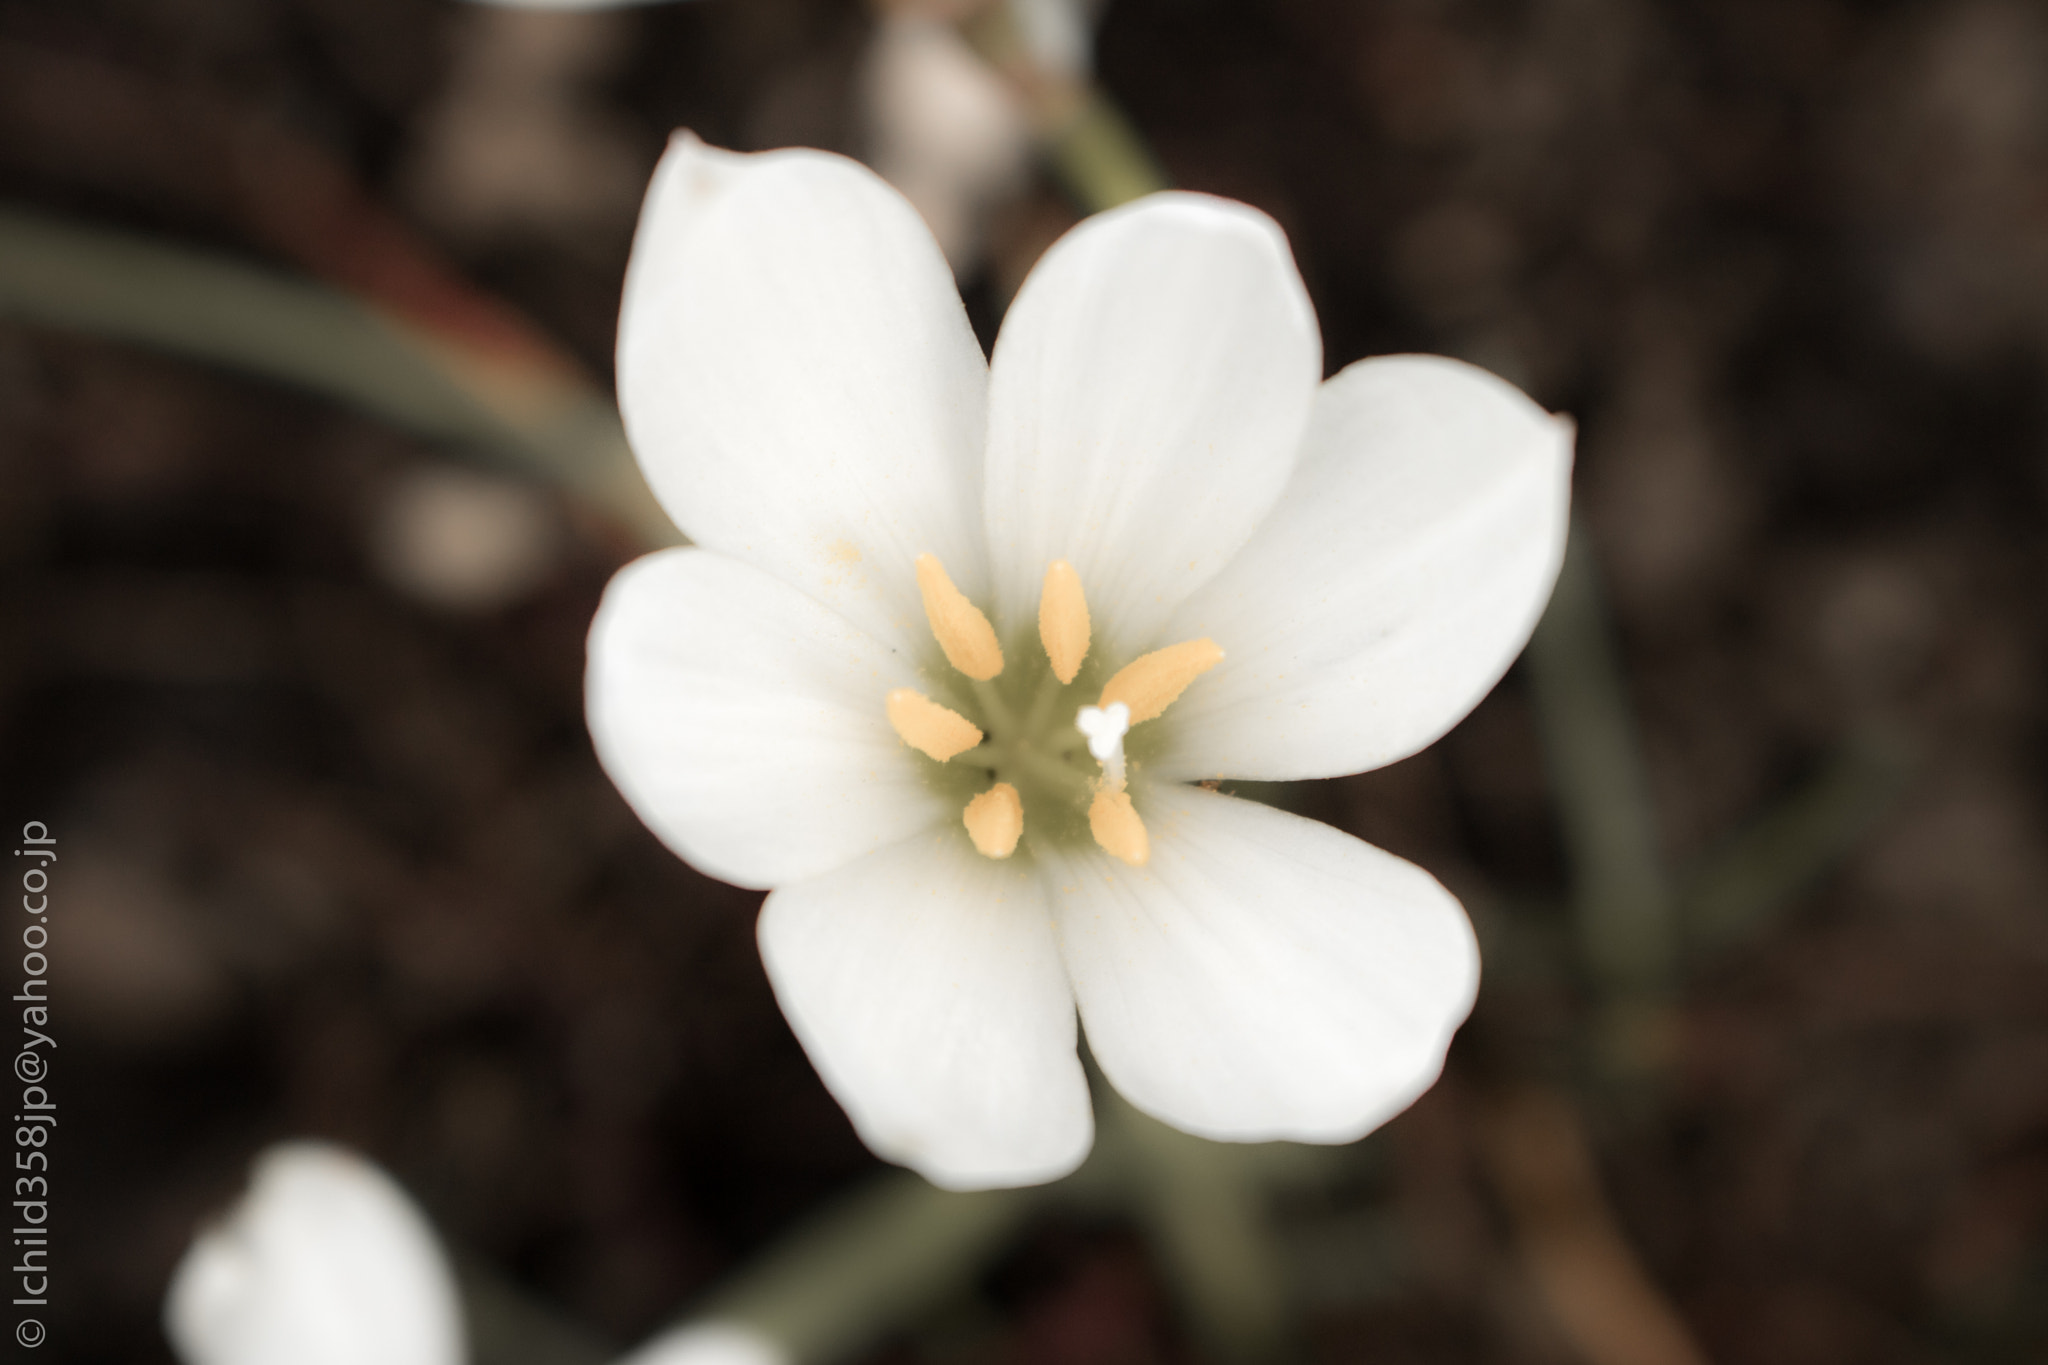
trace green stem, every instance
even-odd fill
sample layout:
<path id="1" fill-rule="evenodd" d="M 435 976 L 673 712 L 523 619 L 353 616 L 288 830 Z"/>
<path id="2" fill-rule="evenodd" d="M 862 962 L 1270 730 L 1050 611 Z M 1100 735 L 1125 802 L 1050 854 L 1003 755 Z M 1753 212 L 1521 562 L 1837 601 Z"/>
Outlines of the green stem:
<path id="1" fill-rule="evenodd" d="M 1625 1079 L 1657 1070 L 1663 1041 L 1660 1015 L 1669 1008 L 1676 963 L 1675 901 L 1661 861 L 1649 784 L 1598 572 L 1583 528 L 1574 524 L 1556 590 L 1527 650 L 1533 696 L 1574 880 L 1574 909 L 1581 954 L 1602 1005 L 1600 1050 L 1613 1072 Z"/>
<path id="2" fill-rule="evenodd" d="M 551 375 L 542 393 L 513 381 L 476 356 L 457 357 L 452 348 L 334 289 L 201 252 L 0 206 L 0 317 L 136 343 L 297 386 L 370 413 L 420 435 L 495 455 L 566 486 L 588 502 L 615 515 L 650 544 L 674 543 L 680 538 L 645 488 L 610 398 L 586 384 Z"/>
<path id="3" fill-rule="evenodd" d="M 1221 1144 L 1185 1134 L 1139 1112 L 1099 1078 L 1094 1088 L 1100 1135 L 1094 1168 L 1122 1179 L 1122 1199 L 1137 1206 L 1143 1229 L 1184 1312 L 1212 1358 L 1227 1365 L 1265 1365 L 1288 1357 L 1290 1329 L 1284 1259 L 1267 1217 L 1274 1158 L 1286 1156 L 1283 1148 Z"/>
<path id="4" fill-rule="evenodd" d="M 1101 91 L 1091 88 L 1085 91 L 1070 117 L 1053 129 L 1046 139 L 1048 157 L 1056 174 L 1079 204 L 1092 211 L 1101 211 L 1171 186 L 1168 177 L 1124 115 Z"/>
<path id="5" fill-rule="evenodd" d="M 879 1178 L 779 1242 L 709 1297 L 698 1312 L 641 1348 L 627 1362 L 658 1359 L 666 1343 L 689 1331 L 718 1323 L 756 1332 L 782 1351 L 790 1365 L 826 1365 L 864 1352 L 898 1326 L 966 1288 L 1034 1207 L 1034 1192 L 1009 1190 L 962 1194 L 939 1191 L 914 1175 L 900 1173 Z"/>
<path id="6" fill-rule="evenodd" d="M 475 1259 L 464 1257 L 457 1260 L 456 1276 L 468 1338 L 469 1356 L 474 1365 L 601 1365 L 615 1356 L 615 1350 L 554 1308 L 541 1302 Z"/>
<path id="7" fill-rule="evenodd" d="M 1852 737 L 1804 787 L 1762 815 L 1728 841 L 1688 881 L 1681 901 L 1687 954 L 1694 961 L 1707 961 L 1751 938 L 1857 845 L 1894 805 L 1912 772 L 1914 755 L 1900 738 L 1881 732 L 1868 732 Z"/>

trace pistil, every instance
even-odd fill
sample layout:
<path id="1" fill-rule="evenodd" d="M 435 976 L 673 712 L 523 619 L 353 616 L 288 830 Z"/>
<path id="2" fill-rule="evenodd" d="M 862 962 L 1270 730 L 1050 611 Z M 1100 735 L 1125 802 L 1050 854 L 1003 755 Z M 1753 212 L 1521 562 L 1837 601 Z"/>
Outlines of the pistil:
<path id="1" fill-rule="evenodd" d="M 1004 656 L 988 618 L 958 590 L 935 555 L 923 554 L 915 561 L 919 588 L 932 632 L 950 665 L 972 682 L 967 695 L 988 733 L 966 716 L 910 688 L 892 690 L 885 701 L 889 721 L 903 741 L 940 764 L 962 758 L 961 767 L 980 768 L 996 780 L 963 806 L 961 821 L 977 851 L 995 860 L 1013 856 L 1025 830 L 1024 791 L 1055 808 L 1036 828 L 1040 837 L 1060 838 L 1070 826 L 1059 810 L 1086 811 L 1089 832 L 1099 847 L 1130 866 L 1142 867 L 1150 860 L 1149 834 L 1132 801 L 1124 739 L 1130 728 L 1158 717 L 1192 682 L 1222 659 L 1222 650 L 1206 637 L 1143 654 L 1109 679 L 1096 704 L 1070 712 L 1069 688 L 1080 678 L 1092 644 L 1091 618 L 1079 576 L 1067 560 L 1054 560 L 1043 579 L 1037 623 L 1050 674 L 1039 681 L 1017 680 L 1005 691 L 994 682 L 1004 671 Z M 1077 753 L 1084 743 L 1100 770 L 1092 777 Z M 1056 717 L 1075 714 L 1073 729 Z"/>
<path id="2" fill-rule="evenodd" d="M 1118 700 L 1103 707 L 1083 706 L 1076 715 L 1076 728 L 1085 736 L 1090 753 L 1103 766 L 1105 787 L 1112 791 L 1123 791 L 1126 779 L 1123 739 L 1131 724 L 1130 707 Z"/>

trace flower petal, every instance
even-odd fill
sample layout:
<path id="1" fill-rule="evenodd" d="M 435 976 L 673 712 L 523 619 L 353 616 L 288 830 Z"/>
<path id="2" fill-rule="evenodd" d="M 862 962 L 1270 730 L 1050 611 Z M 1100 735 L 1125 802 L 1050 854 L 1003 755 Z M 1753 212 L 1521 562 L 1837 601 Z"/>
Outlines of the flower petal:
<path id="1" fill-rule="evenodd" d="M 915 210 L 874 174 L 848 159 L 803 149 L 744 155 L 714 150 L 684 132 L 673 140 L 649 187 L 626 280 L 618 343 L 619 398 L 631 441 L 654 491 L 679 526 L 698 543 L 756 565 L 834 607 L 866 632 L 899 647 L 922 631 L 923 618 L 910 567 L 919 552 L 936 553 L 970 597 L 985 591 L 979 535 L 979 457 L 984 439 L 986 367 L 943 257 Z"/>
<path id="2" fill-rule="evenodd" d="M 459 1365 L 465 1354 L 463 1328 L 452 1276 L 433 1232 L 416 1206 L 382 1171 L 349 1151 L 323 1143 L 297 1142 L 273 1146 L 258 1160 L 248 1193 L 222 1223 L 199 1234 L 174 1273 L 165 1304 L 165 1332 L 185 1365 Z"/>
<path id="3" fill-rule="evenodd" d="M 1182 779 L 1217 776 L 1286 780 L 1364 771 L 1411 755 L 1440 737 L 1487 693 L 1521 651 L 1547 601 L 1561 561 L 1568 523 L 1572 428 L 1487 371 L 1441 357 L 1405 356 L 1359 361 L 1325 383 L 1318 399 L 1299 468 L 1280 504 L 1238 556 L 1176 612 L 1168 635 L 1214 637 L 1226 660 L 1175 705 L 1172 752 L 1154 765 L 1153 776 Z"/>
<path id="4" fill-rule="evenodd" d="M 1457 901 L 1421 869 L 1323 824 L 1197 788 L 1166 786 L 1141 789 L 1138 805 L 1150 829 L 1153 855 L 1145 869 L 1129 869 L 1094 849 L 1051 856 L 1047 874 L 1061 943 L 1092 1052 L 1115 1087 L 1141 1109 L 1193 1134 L 1225 1140 L 1349 1141 L 1402 1110 L 1436 1078 L 1453 1031 L 1469 1011 L 1477 984 L 1478 949 Z"/>
<path id="5" fill-rule="evenodd" d="M 677 853 L 706 874 L 758 889 L 819 874 L 953 815 L 930 789 L 918 767 L 930 761 L 912 753 L 889 726 L 884 701 L 891 689 L 917 680 L 902 658 L 800 592 L 741 562 L 702 549 L 675 549 L 648 556 L 622 569 L 607 589 L 591 629 L 586 687 L 588 722 L 600 761 L 635 811 Z"/>
<path id="6" fill-rule="evenodd" d="M 788 1348 L 745 1322 L 714 1319 L 692 1319 L 667 1329 L 621 1358 L 615 1365 L 795 1365 L 795 1357 Z"/>
<path id="7" fill-rule="evenodd" d="M 1098 637 L 1133 657 L 1156 644 L 1167 613 L 1241 547 L 1286 484 L 1320 373 L 1321 347 L 1315 318 L 1281 231 L 1265 214 L 1224 200 L 1179 193 L 1154 195 L 1085 221 L 1052 246 L 1027 278 L 1002 325 L 992 365 L 986 512 L 1004 638 L 1030 625 L 1048 563 L 1065 558 L 1079 571 Z"/>
<path id="8" fill-rule="evenodd" d="M 948 1189 L 1034 1184 L 1074 1170 L 1092 1143 L 1093 1127 L 1086 1083 L 1078 1058 L 1073 1003 L 1054 940 L 1043 888 L 1028 864 L 979 856 L 958 827 L 919 835 L 836 872 L 775 891 L 765 904 L 758 929 L 762 954 L 778 1000 L 815 1066 L 870 1148 Z"/>

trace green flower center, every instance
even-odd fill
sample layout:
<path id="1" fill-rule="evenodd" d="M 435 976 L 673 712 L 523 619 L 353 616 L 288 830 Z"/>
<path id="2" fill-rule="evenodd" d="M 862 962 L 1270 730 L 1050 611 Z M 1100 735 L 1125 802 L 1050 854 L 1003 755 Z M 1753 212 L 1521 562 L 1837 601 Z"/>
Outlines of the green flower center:
<path id="1" fill-rule="evenodd" d="M 1090 648 L 1090 622 L 1078 578 L 1064 560 L 1048 568 L 1035 641 L 1022 633 L 1004 650 L 985 616 L 958 591 L 933 555 L 918 560 L 918 576 L 928 619 L 947 666 L 926 668 L 933 695 L 902 688 L 887 697 L 887 715 L 900 737 L 931 760 L 930 779 L 948 799 L 962 802 L 964 825 L 977 850 L 992 858 L 1008 858 L 1020 847 L 1053 847 L 1092 841 L 1134 867 L 1149 859 L 1149 837 L 1128 793 L 1128 775 L 1160 750 L 1168 738 L 1156 720 L 1190 683 L 1223 657 L 1212 640 L 1189 641 L 1148 653 L 1111 672 L 1112 650 Z"/>

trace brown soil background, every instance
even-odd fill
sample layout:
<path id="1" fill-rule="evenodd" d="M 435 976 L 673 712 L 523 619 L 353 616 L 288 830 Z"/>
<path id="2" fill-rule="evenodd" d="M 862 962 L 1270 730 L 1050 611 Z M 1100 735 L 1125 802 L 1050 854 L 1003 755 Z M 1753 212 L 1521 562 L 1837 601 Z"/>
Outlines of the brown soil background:
<path id="1" fill-rule="evenodd" d="M 1581 423 L 1578 502 L 1606 571 L 1668 858 L 1691 867 L 1871 727 L 1908 738 L 1916 760 L 1903 795 L 1810 893 L 1686 976 L 1664 1098 L 1649 1118 L 1585 1106 L 1606 1187 L 1634 1248 L 1718 1362 L 2021 1362 L 2048 1350 L 2048 868 L 2041 642 L 2048 605 L 2048 11 L 2016 0 L 1270 0 L 1110 0 L 1099 35 L 1099 75 L 1180 185 L 1249 200 L 1287 228 L 1320 315 L 1331 369 L 1374 352 L 1447 351 L 1489 364 Z M 313 397 L 121 345 L 0 322 L 0 752 L 8 820 L 46 819 L 62 839 L 57 981 L 62 1116 L 53 1359 L 167 1362 L 155 1320 L 171 1264 L 268 1140 L 322 1134 L 373 1153 L 419 1195 L 456 1248 L 605 1339 L 629 1343 L 874 1166 L 774 1009 L 751 942 L 755 897 L 695 876 L 641 829 L 594 764 L 581 720 L 582 632 L 625 542 L 550 493 L 546 573 L 506 606 L 451 613 L 407 596 L 376 571 L 370 528 L 391 488 L 449 453 Z M 345 175 L 458 277 L 523 312 L 603 377 L 639 185 L 674 125 L 726 146 L 862 146 L 853 109 L 868 12 L 822 0 L 703 0 L 620 14 L 562 64 L 565 110 L 523 153 L 568 186 L 515 213 L 478 209 L 450 185 L 432 137 L 479 27 L 474 11 L 418 0 L 9 0 L 0 4 L 0 199 L 306 270 L 292 184 L 235 174 L 237 138 L 267 137 Z M 1274 1219 L 1298 1272 L 1304 1357 L 1329 1364 L 1568 1361 L 1478 1157 L 1478 1118 L 1503 1055 L 1569 1034 L 1586 992 L 1540 945 L 1559 941 L 1566 866 L 1520 671 L 1443 744 L 1394 768 L 1309 789 L 1311 810 L 1424 865 L 1538 947 L 1503 950 L 1446 1083 L 1358 1151 L 1343 1182 L 1280 1200 Z M 972 1310 L 905 1330 L 890 1361 L 1137 1365 L 1198 1357 L 1137 1227 L 1050 1216 L 986 1276 Z M 970 303 L 986 336 L 1006 291 L 1075 212 L 1046 179 L 999 214 Z"/>

